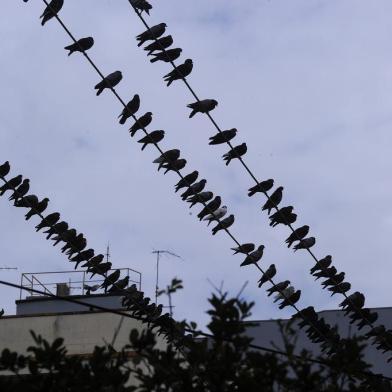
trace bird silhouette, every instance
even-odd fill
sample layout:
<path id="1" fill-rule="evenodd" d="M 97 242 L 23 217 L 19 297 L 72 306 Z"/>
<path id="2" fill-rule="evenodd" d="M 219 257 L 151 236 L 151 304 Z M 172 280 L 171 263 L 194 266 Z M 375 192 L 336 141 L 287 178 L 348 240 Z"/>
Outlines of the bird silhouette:
<path id="1" fill-rule="evenodd" d="M 283 196 L 283 187 L 278 187 L 270 196 L 262 208 L 262 211 L 267 210 L 269 216 L 269 213 L 270 215 L 272 209 L 277 207 L 281 201 Z"/>
<path id="2" fill-rule="evenodd" d="M 271 287 L 272 288 L 267 289 L 268 295 L 269 296 L 276 292 L 280 292 L 284 290 L 290 285 L 290 281 L 288 280 L 277 283 Z"/>
<path id="3" fill-rule="evenodd" d="M 173 39 L 171 35 L 169 35 L 160 38 L 146 46 L 143 50 L 148 51 L 147 55 L 151 55 L 154 51 L 158 51 L 166 49 L 172 45 L 173 43 Z"/>
<path id="4" fill-rule="evenodd" d="M 231 149 L 225 154 L 224 153 L 223 158 L 226 162 L 226 166 L 234 159 L 238 159 L 245 155 L 247 151 L 247 147 L 246 143 L 242 143 L 242 144 L 235 147 Z"/>
<path id="5" fill-rule="evenodd" d="M 265 246 L 264 245 L 260 245 L 256 250 L 246 256 L 245 260 L 242 262 L 240 266 L 246 266 L 251 264 L 255 264 L 262 258 L 264 251 Z"/>
<path id="6" fill-rule="evenodd" d="M 129 0 L 130 3 L 135 9 L 140 11 L 140 13 L 145 12 L 149 15 L 149 13 L 152 8 L 152 6 L 148 1 L 144 0 Z"/>
<path id="7" fill-rule="evenodd" d="M 264 193 L 268 191 L 272 188 L 274 184 L 274 180 L 273 179 L 270 179 L 263 181 L 252 187 L 248 189 L 248 196 L 250 197 L 259 192 L 260 193 Z"/>
<path id="8" fill-rule="evenodd" d="M 205 100 L 198 101 L 187 105 L 187 107 L 192 109 L 192 111 L 189 116 L 189 118 L 191 118 L 197 113 L 207 113 L 215 109 L 215 108 L 218 104 L 217 100 L 211 99 L 203 99 Z"/>
<path id="9" fill-rule="evenodd" d="M 9 161 L 7 161 L 1 165 L 0 166 L 0 177 L 5 178 L 3 177 L 7 176 L 10 171 L 10 166 Z"/>
<path id="10" fill-rule="evenodd" d="M 152 112 L 148 112 L 146 113 L 135 121 L 135 122 L 129 130 L 131 137 L 133 137 L 139 129 L 140 130 L 146 128 L 152 121 Z"/>
<path id="11" fill-rule="evenodd" d="M 294 246 L 294 251 L 296 251 L 300 249 L 309 249 L 315 245 L 316 241 L 317 240 L 313 237 L 309 237 L 302 239 L 299 243 Z"/>
<path id="12" fill-rule="evenodd" d="M 69 56 L 75 52 L 84 52 L 88 50 L 93 47 L 94 43 L 94 41 L 93 37 L 86 37 L 80 39 L 64 48 L 65 50 L 69 50 L 68 56 Z"/>
<path id="13" fill-rule="evenodd" d="M 149 29 L 142 33 L 135 38 L 139 41 L 138 45 L 139 47 L 143 45 L 146 41 L 151 40 L 157 39 L 165 33 L 167 25 L 164 23 L 160 23 L 160 24 L 150 27 Z"/>
<path id="14" fill-rule="evenodd" d="M 128 102 L 126 106 L 118 117 L 119 119 L 120 117 L 119 123 L 123 125 L 126 121 L 127 119 L 136 114 L 140 107 L 140 98 L 138 94 L 135 94 L 133 98 Z"/>
<path id="15" fill-rule="evenodd" d="M 230 249 L 234 251 L 234 255 L 240 253 L 247 254 L 251 252 L 255 249 L 255 244 L 253 243 L 244 243 L 246 244 L 241 244 L 240 246 L 232 248 Z"/>
<path id="16" fill-rule="evenodd" d="M 180 189 L 191 186 L 197 179 L 199 174 L 198 171 L 194 171 L 190 173 L 182 178 L 175 186 L 175 192 L 178 192 Z"/>
<path id="17" fill-rule="evenodd" d="M 204 189 L 205 186 L 207 181 L 204 179 L 203 179 L 196 183 L 195 183 L 188 187 L 188 188 L 181 196 L 183 201 L 184 200 L 185 200 L 190 196 L 200 192 Z"/>
<path id="18" fill-rule="evenodd" d="M 276 270 L 275 264 L 271 264 L 269 268 L 264 272 L 262 276 L 259 280 L 258 282 L 258 286 L 259 288 L 265 283 L 270 280 L 275 276 L 277 271 Z"/>
<path id="19" fill-rule="evenodd" d="M 213 136 L 209 138 L 210 142 L 208 143 L 211 145 L 216 145 L 226 143 L 233 139 L 236 135 L 237 134 L 237 130 L 236 128 L 232 128 L 232 129 L 219 132 Z"/>
<path id="20" fill-rule="evenodd" d="M 226 215 L 228 208 L 227 210 L 227 206 L 223 206 L 217 209 L 212 213 L 203 218 L 203 221 L 208 221 L 207 227 L 209 226 L 211 222 L 216 221 L 222 218 Z"/>
<path id="21" fill-rule="evenodd" d="M 43 232 L 47 234 L 48 234 L 46 238 L 46 239 L 50 239 L 52 235 L 65 233 L 64 232 L 68 229 L 68 223 L 64 221 L 61 221 L 52 226 L 46 231 Z"/>
<path id="22" fill-rule="evenodd" d="M 13 190 L 19 186 L 22 182 L 22 175 L 17 175 L 19 176 L 14 177 L 9 180 L 4 184 L 0 187 L 0 196 L 1 196 L 8 190 Z"/>
<path id="23" fill-rule="evenodd" d="M 168 62 L 172 62 L 176 60 L 181 55 L 182 49 L 180 48 L 175 48 L 173 49 L 166 50 L 156 53 L 151 54 L 155 57 L 150 60 L 151 63 L 154 63 L 158 61 Z"/>
<path id="24" fill-rule="evenodd" d="M 55 16 L 56 16 L 63 6 L 64 2 L 64 0 L 52 0 L 49 4 L 45 9 L 43 13 L 40 17 L 41 19 L 42 17 L 41 26 L 45 25 L 45 23 L 51 19 Z"/>
<path id="25" fill-rule="evenodd" d="M 220 196 L 216 196 L 213 200 L 208 203 L 200 212 L 197 216 L 198 217 L 200 221 L 206 216 L 212 213 L 220 207 L 221 203 L 221 198 Z"/>
<path id="26" fill-rule="evenodd" d="M 30 180 L 28 179 L 24 179 L 23 181 L 9 198 L 9 201 L 16 200 L 20 199 L 21 198 L 27 194 L 30 188 Z"/>
<path id="27" fill-rule="evenodd" d="M 184 63 L 179 65 L 172 71 L 165 75 L 164 78 L 165 82 L 167 82 L 167 86 L 170 86 L 175 80 L 179 80 L 186 77 L 192 72 L 193 66 L 193 61 L 190 59 L 186 59 Z"/>
<path id="28" fill-rule="evenodd" d="M 200 203 L 205 203 L 212 199 L 213 197 L 213 193 L 209 191 L 204 191 L 206 192 L 201 192 L 197 194 L 190 196 L 186 201 L 190 203 L 191 203 L 189 208 L 192 208 L 195 204 Z"/>
<path id="29" fill-rule="evenodd" d="M 33 207 L 35 208 L 31 208 L 29 212 L 25 215 L 25 219 L 28 220 L 33 216 L 36 215 L 42 214 L 46 209 L 48 205 L 49 199 L 47 198 L 45 198 L 35 206 Z"/>
<path id="30" fill-rule="evenodd" d="M 55 212 L 48 215 L 35 227 L 37 232 L 46 227 L 50 227 L 54 225 L 58 222 L 60 218 L 60 214 L 57 212 Z"/>
<path id="31" fill-rule="evenodd" d="M 165 131 L 161 130 L 157 130 L 150 133 L 146 136 L 139 140 L 138 139 L 138 143 L 142 143 L 143 144 L 142 148 L 142 152 L 145 149 L 148 144 L 157 144 L 162 140 L 163 140 L 165 133 Z"/>
<path id="32" fill-rule="evenodd" d="M 327 256 L 322 259 L 321 259 L 310 269 L 310 273 L 313 274 L 317 271 L 320 270 L 324 270 L 330 266 L 332 262 L 332 257 L 331 255 L 327 255 Z"/>
<path id="33" fill-rule="evenodd" d="M 305 225 L 293 231 L 285 241 L 288 245 L 288 248 L 290 248 L 292 244 L 296 241 L 299 241 L 306 237 L 306 236 L 309 232 L 309 226 L 307 225 Z"/>
<path id="34" fill-rule="evenodd" d="M 220 221 L 212 230 L 212 235 L 216 235 L 218 231 L 222 230 L 226 230 L 233 224 L 235 220 L 234 215 L 231 215 L 226 218 Z"/>
<path id="35" fill-rule="evenodd" d="M 109 88 L 110 89 L 114 88 L 122 79 L 122 75 L 121 71 L 115 71 L 107 76 L 94 87 L 97 91 L 96 95 L 99 96 L 104 90 L 105 89 Z"/>

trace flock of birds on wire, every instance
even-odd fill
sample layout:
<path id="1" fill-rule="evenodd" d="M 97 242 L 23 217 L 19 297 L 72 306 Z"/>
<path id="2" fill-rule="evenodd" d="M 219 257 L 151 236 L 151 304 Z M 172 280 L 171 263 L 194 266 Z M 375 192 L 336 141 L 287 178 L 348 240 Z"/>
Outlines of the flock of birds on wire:
<path id="1" fill-rule="evenodd" d="M 50 228 L 44 232 L 57 243 L 66 242 L 62 249 L 75 264 L 75 269 L 81 262 L 92 273 L 104 274 L 111 269 L 111 264 L 104 261 L 103 255 L 94 256 L 94 251 L 90 249 L 84 250 L 86 243 L 84 236 L 69 228 L 66 222 L 60 221 L 59 213 L 53 213 L 43 219 L 36 229 Z M 317 262 L 311 270 L 312 275 L 317 279 L 325 279 L 322 283 L 323 288 L 327 288 L 333 295 L 337 293 L 345 295 L 345 300 L 340 304 L 350 316 L 352 324 L 356 322 L 359 329 L 376 321 L 377 314 L 364 307 L 365 299 L 362 293 L 356 292 L 348 296 L 346 294 L 351 288 L 351 284 L 345 281 L 345 273 L 337 271 L 332 265 L 332 259 L 329 255 Z M 227 213 L 227 206 L 221 206 L 221 197 L 204 190 L 206 183 L 205 178 L 198 181 L 198 172 L 194 171 L 181 178 L 174 188 L 176 192 L 183 188 L 187 188 L 181 195 L 183 200 L 189 202 L 191 207 L 198 203 L 205 204 L 197 218 L 209 222 L 217 221 L 217 225 L 211 230 L 213 235 L 222 230 L 227 230 L 234 222 L 234 214 L 224 218 Z M 170 48 L 174 41 L 171 35 L 164 36 L 167 27 L 164 22 L 151 27 L 137 36 L 138 47 L 148 43 L 144 48 L 148 56 L 152 56 L 151 63 L 159 61 L 172 62 L 180 57 L 182 48 Z M 249 197 L 259 192 L 265 194 L 268 198 L 261 211 L 267 211 L 272 228 L 280 224 L 291 226 L 297 218 L 292 206 L 277 208 L 283 197 L 283 187 L 277 187 L 269 197 L 266 193 L 274 187 L 274 179 L 267 179 L 250 188 L 248 192 Z M 27 195 L 29 188 L 29 180 L 17 175 L 5 183 L 0 189 L 0 195 L 11 189 L 17 188 L 10 198 L 16 207 L 26 207 L 31 209 L 26 215 L 26 221 L 35 215 L 43 213 L 48 205 L 48 198 L 40 200 L 34 195 Z M 340 336 L 318 316 L 313 307 L 307 307 L 293 317 L 302 317 L 312 321 L 312 326 L 304 321 L 299 324 L 302 328 L 307 326 L 307 334 L 311 340 L 321 343 L 322 339 L 320 332 L 336 345 Z M 139 130 L 145 130 L 152 121 L 152 113 L 148 112 L 139 117 L 135 117 L 140 107 L 140 97 L 136 93 L 119 116 L 120 125 L 132 117 L 137 119 L 129 129 L 130 134 L 133 138 Z M 237 129 L 233 128 L 218 133 L 210 138 L 209 145 L 230 144 L 230 150 L 222 156 L 227 166 L 234 159 L 241 159 L 247 152 L 246 142 L 231 148 L 230 142 L 237 136 Z M 300 299 L 301 291 L 293 288 L 288 281 L 281 281 L 267 290 L 268 294 L 278 293 L 277 300 L 281 300 L 280 308 L 294 305 Z M 181 158 L 179 149 L 173 149 L 165 152 L 153 162 L 158 164 L 158 170 L 165 169 L 164 173 L 171 171 L 180 172 L 188 162 Z M 307 237 L 310 227 L 306 225 L 294 230 L 286 240 L 287 246 L 291 247 L 295 242 L 294 251 L 302 249 L 310 250 L 316 243 L 315 237 Z M 374 338 L 374 343 L 383 351 L 390 351 L 392 346 L 392 332 L 381 325 L 370 329 L 368 336 Z M 247 254 L 241 266 L 257 263 L 263 256 L 264 245 L 256 247 L 251 243 L 245 243 L 233 249 L 235 253 Z M 193 69 L 193 60 L 187 59 L 164 76 L 167 86 L 190 75 Z M 198 113 L 207 114 L 216 108 L 219 103 L 214 99 L 204 99 L 187 105 L 191 110 L 190 119 Z M 96 94 L 100 95 L 105 89 L 113 89 L 122 79 L 122 71 L 116 71 L 108 75 L 95 86 Z M 128 284 L 127 278 L 119 280 L 119 270 L 106 277 L 102 287 L 109 291 L 126 288 Z M 75 52 L 85 52 L 94 46 L 94 38 L 85 37 L 65 47 L 69 55 Z M 52 0 L 41 15 L 42 25 L 57 15 L 64 4 L 64 0 Z M 150 144 L 158 145 L 164 138 L 165 134 L 164 130 L 154 130 L 139 140 L 143 150 Z M 129 0 L 130 4 L 137 10 L 148 14 L 152 7 L 146 0 Z M 276 275 L 276 265 L 272 264 L 263 274 L 259 281 L 259 288 Z M 0 177 L 5 177 L 10 168 L 7 162 L 0 167 Z M 322 350 L 328 351 L 326 344 Z"/>

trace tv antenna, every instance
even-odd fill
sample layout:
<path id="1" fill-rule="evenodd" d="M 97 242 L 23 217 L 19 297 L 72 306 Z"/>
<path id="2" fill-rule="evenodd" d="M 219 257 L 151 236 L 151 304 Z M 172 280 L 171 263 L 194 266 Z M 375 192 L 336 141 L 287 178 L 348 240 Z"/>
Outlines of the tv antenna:
<path id="1" fill-rule="evenodd" d="M 159 282 L 159 263 L 161 254 L 166 255 L 167 255 L 178 258 L 182 260 L 183 260 L 182 257 L 168 250 L 156 250 L 152 251 L 152 253 L 157 255 L 156 258 L 156 278 L 155 297 L 155 303 L 157 303 L 158 294 L 159 288 L 158 284 Z"/>
<path id="2" fill-rule="evenodd" d="M 0 267 L 0 270 L 16 270 L 19 268 L 15 267 Z"/>

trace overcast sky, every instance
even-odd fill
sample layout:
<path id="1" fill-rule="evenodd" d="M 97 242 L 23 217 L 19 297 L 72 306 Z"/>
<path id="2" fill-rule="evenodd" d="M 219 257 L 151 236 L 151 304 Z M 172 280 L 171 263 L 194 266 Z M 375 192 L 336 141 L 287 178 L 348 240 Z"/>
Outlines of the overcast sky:
<path id="1" fill-rule="evenodd" d="M 154 1 L 150 24 L 166 22 L 177 46 L 183 47 L 182 59 L 193 58 L 194 71 L 188 80 L 201 97 L 218 99 L 219 105 L 213 114 L 223 129 L 238 127 L 237 143 L 248 143 L 247 161 L 260 180 L 274 177 L 276 184 L 285 187 L 283 205 L 293 205 L 299 217 L 298 225 L 309 224 L 318 241 L 314 251 L 319 258 L 332 253 L 337 270 L 343 270 L 355 289 L 365 293 L 368 307 L 390 306 L 392 207 L 391 163 L 392 27 L 390 21 L 391 1 L 325 0 L 251 0 L 244 3 L 234 0 Z M 63 49 L 70 41 L 55 19 L 41 27 L 39 17 L 43 9 L 43 1 L 2 0 L 0 16 L 0 101 L 0 161 L 11 160 L 13 174 L 22 174 L 31 179 L 33 193 L 51 198 L 49 212 L 58 211 L 74 227 L 85 234 L 91 247 L 102 253 L 110 241 L 113 266 L 135 268 L 143 273 L 143 291 L 153 297 L 155 277 L 154 249 L 166 249 L 181 255 L 183 259 L 162 258 L 160 282 L 163 287 L 175 276 L 184 280 L 185 290 L 174 299 L 176 317 L 205 322 L 206 299 L 212 289 L 206 278 L 235 294 L 249 280 L 243 296 L 256 302 L 252 318 L 265 319 L 289 316 L 292 310 L 280 311 L 257 285 L 259 274 L 254 267 L 240 268 L 241 257 L 231 255 L 232 241 L 222 231 L 212 238 L 210 229 L 196 219 L 197 208 L 190 210 L 172 189 L 178 180 L 175 174 L 161 175 L 151 161 L 158 156 L 153 147 L 140 152 L 140 146 L 116 120 L 121 108 L 109 91 L 96 98 L 93 87 L 99 80 L 82 55 L 67 56 Z M 140 112 L 153 111 L 154 119 L 149 129 L 165 129 L 167 138 L 161 144 L 164 149 L 179 147 L 188 161 L 187 172 L 197 169 L 208 181 L 208 189 L 220 195 L 236 218 L 232 232 L 242 241 L 266 245 L 263 267 L 276 263 L 279 279 L 290 279 L 295 287 L 302 290 L 301 307 L 313 305 L 319 310 L 335 308 L 341 299 L 336 296 L 331 299 L 307 273 L 313 264 L 307 252 L 292 252 L 283 245 L 289 233 L 285 227 L 269 228 L 266 214 L 260 212 L 264 196 L 247 197 L 246 191 L 253 183 L 238 162 L 225 166 L 220 156 L 228 150 L 226 146 L 208 146 L 208 138 L 216 133 L 205 116 L 199 115 L 189 121 L 186 105 L 193 100 L 183 84 L 177 81 L 168 89 L 161 78 L 171 67 L 162 63 L 150 64 L 143 50 L 137 47 L 135 38 L 144 28 L 125 0 L 66 0 L 60 15 L 77 37 L 92 35 L 96 43 L 89 53 L 105 74 L 121 69 L 124 78 L 117 90 L 126 101 L 139 92 L 142 103 Z M 24 211 L 13 208 L 4 196 L 0 201 L 0 266 L 16 266 L 18 271 L 0 271 L 1 279 L 19 282 L 21 272 L 66 271 L 72 267 L 61 253 L 34 230 L 37 219 L 24 223 Z M 1 304 L 9 315 L 15 311 L 14 301 L 20 293 L 0 286 Z"/>

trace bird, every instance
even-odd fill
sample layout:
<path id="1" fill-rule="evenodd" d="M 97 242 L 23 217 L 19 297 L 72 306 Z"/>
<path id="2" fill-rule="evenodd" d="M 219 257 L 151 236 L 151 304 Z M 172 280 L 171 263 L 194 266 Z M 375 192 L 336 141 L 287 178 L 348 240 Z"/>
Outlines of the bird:
<path id="1" fill-rule="evenodd" d="M 163 168 L 166 169 L 164 173 L 165 174 L 170 171 L 175 171 L 177 172 L 183 169 L 186 165 L 187 161 L 184 159 L 178 159 L 174 161 L 167 162 L 163 164 L 162 165 Z"/>
<path id="2" fill-rule="evenodd" d="M 138 141 L 138 143 L 143 143 L 142 150 L 141 148 L 142 152 L 146 147 L 149 144 L 156 144 L 160 142 L 164 137 L 165 133 L 165 131 L 161 130 L 157 130 L 150 133 Z"/>
<path id="3" fill-rule="evenodd" d="M 124 289 L 128 286 L 129 282 L 129 276 L 126 276 L 126 277 L 120 280 L 119 280 L 114 284 L 112 286 L 108 291 L 109 292 L 114 292 L 119 291 Z"/>
<path id="4" fill-rule="evenodd" d="M 277 207 L 281 201 L 283 196 L 283 189 L 285 189 L 281 186 L 280 186 L 272 193 L 262 208 L 262 211 L 267 210 L 269 216 L 269 213 L 270 215 L 272 209 Z"/>
<path id="5" fill-rule="evenodd" d="M 148 55 L 150 55 L 155 51 L 167 49 L 169 47 L 173 44 L 173 39 L 171 35 L 169 35 L 160 38 L 146 46 L 143 50 L 148 51 Z"/>
<path id="6" fill-rule="evenodd" d="M 175 192 L 177 193 L 180 189 L 191 186 L 197 179 L 199 174 L 198 171 L 193 171 L 179 180 L 179 181 L 175 186 Z"/>
<path id="7" fill-rule="evenodd" d="M 224 219 L 219 222 L 218 223 L 212 230 L 212 235 L 216 235 L 218 231 L 227 229 L 233 224 L 235 219 L 233 214 L 231 214 L 231 215 Z"/>
<path id="8" fill-rule="evenodd" d="M 295 289 L 293 286 L 289 286 L 281 292 L 277 293 L 273 302 L 275 303 L 279 301 L 283 301 L 287 298 L 291 296 L 295 291 Z"/>
<path id="9" fill-rule="evenodd" d="M 253 243 L 244 243 L 246 244 L 241 244 L 240 246 L 232 248 L 230 249 L 234 251 L 234 255 L 240 253 L 247 254 L 251 252 L 255 249 L 255 244 Z"/>
<path id="10" fill-rule="evenodd" d="M 292 224 L 296 221 L 297 215 L 292 212 L 294 207 L 292 206 L 286 206 L 288 207 L 283 207 L 269 217 L 270 221 L 270 226 L 274 227 L 278 225 L 279 224 L 288 225 Z"/>
<path id="11" fill-rule="evenodd" d="M 332 257 L 331 255 L 327 255 L 327 256 L 322 259 L 321 259 L 310 269 L 310 273 L 313 274 L 317 271 L 319 270 L 323 270 L 327 268 L 331 265 L 332 261 Z"/>
<path id="12" fill-rule="evenodd" d="M 21 198 L 27 194 L 30 188 L 30 180 L 28 179 L 24 179 L 20 186 L 19 186 L 9 198 L 9 201 L 16 200 L 20 199 Z"/>
<path id="13" fill-rule="evenodd" d="M 96 95 L 98 96 L 107 88 L 114 88 L 122 79 L 122 75 L 121 71 L 115 71 L 107 76 L 94 87 L 97 91 Z"/>
<path id="14" fill-rule="evenodd" d="M 227 214 L 227 206 L 224 205 L 216 210 L 212 213 L 203 218 L 203 221 L 208 221 L 207 227 L 208 226 L 209 226 L 212 221 L 215 221 L 220 219 Z"/>
<path id="15" fill-rule="evenodd" d="M 198 217 L 200 221 L 206 216 L 211 213 L 212 213 L 220 207 L 221 203 L 221 198 L 220 196 L 216 196 L 213 200 L 208 203 L 200 212 L 197 216 Z"/>
<path id="16" fill-rule="evenodd" d="M 63 6 L 64 2 L 64 0 L 52 0 L 49 4 L 45 9 L 43 13 L 40 17 L 41 19 L 42 17 L 41 25 L 43 26 L 44 24 L 55 16 L 56 16 Z"/>
<path id="17" fill-rule="evenodd" d="M 315 245 L 316 241 L 315 237 L 308 237 L 303 239 L 299 242 L 299 243 L 294 246 L 294 251 L 296 251 L 300 249 L 309 249 Z"/>
<path id="18" fill-rule="evenodd" d="M 210 142 L 209 141 L 209 145 L 216 145 L 226 143 L 233 139 L 236 135 L 237 134 L 237 130 L 236 128 L 232 128 L 232 129 L 222 131 L 209 138 Z"/>
<path id="19" fill-rule="evenodd" d="M 329 268 L 327 268 L 325 269 L 315 273 L 312 275 L 317 278 L 314 280 L 318 280 L 320 278 L 328 278 L 332 277 L 337 274 L 337 271 L 335 267 L 333 266 Z"/>
<path id="20" fill-rule="evenodd" d="M 264 245 L 260 245 L 256 250 L 246 256 L 245 260 L 242 262 L 240 266 L 246 266 L 251 264 L 255 264 L 262 258 L 264 251 L 265 246 Z"/>
<path id="21" fill-rule="evenodd" d="M 297 290 L 291 295 L 287 298 L 279 305 L 279 309 L 282 309 L 287 306 L 292 306 L 296 304 L 299 300 L 301 295 L 301 290 Z"/>
<path id="22" fill-rule="evenodd" d="M 14 177 L 8 181 L 0 187 L 0 196 L 1 196 L 8 190 L 13 190 L 19 186 L 22 182 L 22 175 L 17 175 L 19 176 Z"/>
<path id="23" fill-rule="evenodd" d="M 167 86 L 169 86 L 176 80 L 182 79 L 186 77 L 192 72 L 193 66 L 193 61 L 190 59 L 186 59 L 184 63 L 179 65 L 173 70 L 164 76 L 164 81 L 167 82 Z"/>
<path id="24" fill-rule="evenodd" d="M 0 166 L 0 177 L 4 178 L 10 171 L 10 165 L 8 160 L 1 165 Z"/>
<path id="25" fill-rule="evenodd" d="M 335 286 L 328 288 L 328 290 L 332 292 L 331 297 L 335 294 L 340 293 L 340 294 L 344 294 L 345 293 L 351 289 L 351 284 L 347 282 L 343 282 Z"/>
<path id="26" fill-rule="evenodd" d="M 303 239 L 309 232 L 309 226 L 307 225 L 305 225 L 293 231 L 285 241 L 288 245 L 288 248 L 290 248 L 292 244 L 296 241 L 299 241 Z"/>
<path id="27" fill-rule="evenodd" d="M 247 151 L 247 147 L 246 143 L 242 143 L 242 144 L 235 147 L 231 149 L 227 153 L 223 155 L 223 158 L 226 162 L 226 167 L 231 161 L 231 160 L 236 158 L 238 159 L 244 155 L 245 155 Z"/>
<path id="28" fill-rule="evenodd" d="M 101 287 L 105 289 L 105 292 L 107 288 L 112 285 L 119 279 L 120 275 L 120 270 L 117 269 L 112 273 L 106 277 Z"/>
<path id="29" fill-rule="evenodd" d="M 47 231 L 44 231 L 45 234 L 48 234 L 46 238 L 46 239 L 50 239 L 52 235 L 61 233 L 65 232 L 68 228 L 68 223 L 64 221 L 62 221 L 55 224 L 55 225 L 50 227 Z"/>
<path id="30" fill-rule="evenodd" d="M 87 241 L 84 236 L 83 233 L 79 233 L 75 238 L 73 241 L 68 241 L 61 249 L 62 253 L 66 252 L 67 256 L 72 256 L 72 255 L 81 251 L 87 246 Z"/>
<path id="31" fill-rule="evenodd" d="M 168 62 L 172 62 L 178 58 L 181 54 L 182 50 L 181 48 L 175 48 L 173 49 L 165 50 L 157 53 L 153 53 L 154 58 L 153 58 L 149 61 L 152 63 L 159 61 Z"/>
<path id="32" fill-rule="evenodd" d="M 139 41 L 138 45 L 139 47 L 143 45 L 146 41 L 151 40 L 157 39 L 165 33 L 167 25 L 164 23 L 160 23 L 160 24 L 150 27 L 149 29 L 142 33 L 135 38 Z"/>
<path id="33" fill-rule="evenodd" d="M 87 271 L 92 274 L 91 277 L 92 277 L 96 274 L 103 275 L 107 273 L 111 268 L 112 267 L 112 263 L 108 262 L 104 262 L 106 263 L 101 263 L 98 265 L 91 268 L 91 269 Z"/>
<path id="34" fill-rule="evenodd" d="M 83 251 L 72 257 L 69 257 L 69 260 L 76 263 L 74 268 L 77 269 L 78 266 L 81 262 L 91 260 L 94 256 L 95 251 L 91 248 L 88 249 Z"/>
<path id="35" fill-rule="evenodd" d="M 152 8 L 152 5 L 145 0 L 129 0 L 130 4 L 136 9 L 141 11 L 140 12 L 141 14 L 144 10 L 149 16 L 149 12 Z"/>
<path id="36" fill-rule="evenodd" d="M 334 276 L 329 278 L 323 282 L 321 283 L 324 289 L 325 288 L 329 286 L 334 286 L 339 284 L 343 282 L 345 278 L 345 273 L 343 272 L 339 273 Z"/>
<path id="37" fill-rule="evenodd" d="M 94 41 L 93 37 L 86 37 L 80 39 L 64 48 L 65 50 L 69 50 L 68 56 L 69 56 L 75 52 L 84 52 L 90 49 L 94 45 Z"/>
<path id="38" fill-rule="evenodd" d="M 58 222 L 60 218 L 60 214 L 57 212 L 55 212 L 48 215 L 35 227 L 37 232 L 46 227 L 50 227 L 54 225 Z"/>
<path id="39" fill-rule="evenodd" d="M 145 128 L 151 123 L 152 119 L 152 112 L 147 112 L 142 116 L 138 118 L 129 130 L 132 138 L 136 133 L 137 131 Z"/>
<path id="40" fill-rule="evenodd" d="M 94 256 L 94 253 L 91 257 L 87 258 L 87 257 L 91 255 L 89 254 L 84 256 L 86 256 L 87 259 L 86 262 L 82 267 L 84 268 L 86 267 L 88 268 L 88 272 L 92 267 L 95 267 L 102 263 L 103 259 L 104 261 L 104 256 L 103 254 L 99 254 Z M 84 261 L 86 260 L 81 260 Z"/>
<path id="41" fill-rule="evenodd" d="M 187 107 L 192 109 L 192 112 L 190 113 L 189 118 L 191 118 L 197 113 L 207 113 L 215 109 L 215 108 L 218 104 L 217 100 L 211 99 L 205 99 L 200 101 L 200 100 L 193 103 L 187 105 Z"/>
<path id="42" fill-rule="evenodd" d="M 273 179 L 270 179 L 263 181 L 252 187 L 248 189 L 248 196 L 250 197 L 259 192 L 261 193 L 265 193 L 270 190 L 273 186 L 274 185 L 274 181 Z"/>
<path id="43" fill-rule="evenodd" d="M 173 162 L 177 160 L 180 156 L 180 150 L 178 149 L 172 149 L 164 152 L 157 158 L 152 162 L 158 164 L 158 172 L 165 163 Z"/>
<path id="44" fill-rule="evenodd" d="M 205 186 L 207 181 L 204 179 L 203 179 L 196 183 L 195 183 L 188 187 L 188 188 L 181 196 L 183 201 L 184 200 L 185 200 L 190 196 L 200 192 L 204 189 Z"/>
<path id="45" fill-rule="evenodd" d="M 122 112 L 118 117 L 119 118 L 120 118 L 119 122 L 121 125 L 125 124 L 126 120 L 130 117 L 134 115 L 139 110 L 140 106 L 140 98 L 138 94 L 135 94 L 134 96 L 127 104 L 124 108 Z"/>
<path id="46" fill-rule="evenodd" d="M 273 285 L 271 288 L 267 289 L 268 295 L 269 296 L 273 294 L 275 292 L 280 292 L 284 290 L 290 285 L 290 281 L 288 280 L 286 280 Z"/>
<path id="47" fill-rule="evenodd" d="M 33 216 L 42 214 L 46 209 L 48 205 L 49 199 L 47 198 L 45 198 L 35 206 L 33 207 L 35 208 L 31 208 L 29 212 L 25 215 L 25 219 L 28 220 Z"/>
<path id="48" fill-rule="evenodd" d="M 201 192 L 196 194 L 189 197 L 186 201 L 190 203 L 190 208 L 192 208 L 195 204 L 200 203 L 205 203 L 212 199 L 213 197 L 213 192 L 207 191 L 205 192 Z"/>
<path id="49" fill-rule="evenodd" d="M 63 242 L 69 242 L 74 241 L 77 235 L 77 233 L 75 229 L 70 229 L 60 233 L 54 237 L 53 238 L 54 243 L 53 246 L 56 246 L 58 243 Z"/>
<path id="50" fill-rule="evenodd" d="M 86 290 L 85 296 L 86 294 L 87 296 L 91 295 L 91 292 L 93 292 L 97 291 L 100 287 L 99 283 L 98 285 L 96 285 L 90 286 L 86 284 L 84 284 L 84 290 Z"/>
<path id="51" fill-rule="evenodd" d="M 2 317 L 3 316 L 5 312 L 4 309 L 1 309 L 0 312 L 0 317 Z"/>
<path id="52" fill-rule="evenodd" d="M 270 280 L 275 276 L 277 271 L 276 270 L 275 264 L 271 264 L 269 268 L 264 272 L 262 276 L 259 280 L 258 282 L 258 286 L 259 288 L 265 283 Z"/>
<path id="53" fill-rule="evenodd" d="M 31 195 L 24 196 L 22 199 L 16 200 L 14 202 L 14 206 L 17 207 L 24 207 L 29 208 L 38 204 L 38 197 L 35 195 L 31 194 Z"/>
<path id="54" fill-rule="evenodd" d="M 344 309 L 348 309 L 348 311 L 354 311 L 363 307 L 365 303 L 365 297 L 362 293 L 358 292 L 355 292 L 349 296 L 342 301 L 342 302 L 338 305 Z"/>

